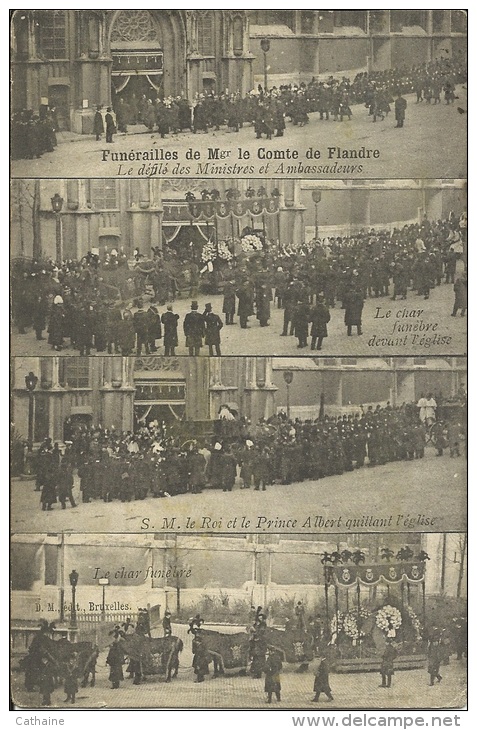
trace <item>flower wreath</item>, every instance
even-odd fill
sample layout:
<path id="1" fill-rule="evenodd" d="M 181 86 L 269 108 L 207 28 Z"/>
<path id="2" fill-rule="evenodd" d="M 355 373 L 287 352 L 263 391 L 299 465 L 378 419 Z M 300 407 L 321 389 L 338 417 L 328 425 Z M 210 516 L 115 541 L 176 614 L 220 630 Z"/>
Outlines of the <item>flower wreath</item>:
<path id="1" fill-rule="evenodd" d="M 380 609 L 379 609 L 376 615 L 376 626 L 383 631 L 388 631 L 391 626 L 395 630 L 399 629 L 402 623 L 402 616 L 400 611 L 395 607 L 390 605 L 386 605 Z"/>
<path id="2" fill-rule="evenodd" d="M 263 250 L 263 246 L 261 241 L 259 237 L 255 235 L 250 234 L 243 237 L 241 240 L 242 251 L 245 253 L 250 253 Z"/>

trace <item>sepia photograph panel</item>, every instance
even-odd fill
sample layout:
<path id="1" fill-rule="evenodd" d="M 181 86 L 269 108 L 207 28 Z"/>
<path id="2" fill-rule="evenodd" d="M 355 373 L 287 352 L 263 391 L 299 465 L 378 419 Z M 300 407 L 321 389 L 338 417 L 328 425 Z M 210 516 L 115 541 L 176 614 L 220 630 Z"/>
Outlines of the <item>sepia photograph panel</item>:
<path id="1" fill-rule="evenodd" d="M 330 355 L 461 355 L 466 353 L 467 271 L 467 193 L 465 180 L 429 179 L 345 181 L 226 179 L 62 180 L 13 180 L 11 198 L 12 353 L 18 355 L 162 354 L 167 355 L 304 355 L 318 349 Z"/>
<path id="2" fill-rule="evenodd" d="M 385 531 L 466 531 L 466 498 L 467 362 L 465 358 L 276 358 L 264 357 L 192 358 L 136 357 L 14 357 L 12 372 L 12 452 L 11 523 L 15 532 L 49 531 L 88 532 L 219 532 L 226 529 L 234 532 Z"/>
<path id="3" fill-rule="evenodd" d="M 186 708 L 213 708 L 396 709 L 461 709 L 467 702 L 467 534 L 447 533 L 256 535 L 142 535 L 72 534 L 50 533 L 12 536 L 11 649 L 11 684 L 17 708 Z"/>
<path id="4" fill-rule="evenodd" d="M 132 176 L 213 176 L 364 177 L 465 177 L 467 125 L 467 12 L 463 10 L 391 10 L 15 10 L 11 17 L 12 174 L 17 177 Z"/>

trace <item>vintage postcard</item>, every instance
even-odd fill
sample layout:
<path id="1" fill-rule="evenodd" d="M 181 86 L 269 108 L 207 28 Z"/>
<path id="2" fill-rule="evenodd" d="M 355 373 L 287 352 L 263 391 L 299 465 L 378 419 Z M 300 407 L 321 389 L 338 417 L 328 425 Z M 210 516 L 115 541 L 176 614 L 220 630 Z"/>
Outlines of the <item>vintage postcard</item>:
<path id="1" fill-rule="evenodd" d="M 17 710 L 140 708 L 354 710 L 462 710 L 467 703 L 467 11 L 457 10 L 29 10 L 10 11 L 11 63 L 10 307 L 11 323 L 11 698 Z"/>

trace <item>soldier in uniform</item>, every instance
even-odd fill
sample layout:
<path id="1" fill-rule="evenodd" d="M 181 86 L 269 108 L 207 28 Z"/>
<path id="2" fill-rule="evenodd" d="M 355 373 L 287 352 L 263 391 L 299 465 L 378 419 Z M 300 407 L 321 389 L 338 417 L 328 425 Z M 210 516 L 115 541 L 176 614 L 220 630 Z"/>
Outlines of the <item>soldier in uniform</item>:
<path id="1" fill-rule="evenodd" d="M 183 328 L 186 339 L 186 346 L 188 347 L 190 356 L 199 356 L 205 334 L 205 321 L 203 315 L 198 312 L 198 302 L 194 300 L 191 304 L 191 311 L 184 317 Z"/>
<path id="2" fill-rule="evenodd" d="M 221 356 L 221 353 L 220 342 L 221 344 L 220 331 L 224 325 L 220 317 L 212 311 L 212 304 L 208 302 L 205 306 L 205 310 L 203 316 L 205 324 L 205 343 L 209 348 L 209 355 L 214 356 L 214 347 L 216 356 Z"/>

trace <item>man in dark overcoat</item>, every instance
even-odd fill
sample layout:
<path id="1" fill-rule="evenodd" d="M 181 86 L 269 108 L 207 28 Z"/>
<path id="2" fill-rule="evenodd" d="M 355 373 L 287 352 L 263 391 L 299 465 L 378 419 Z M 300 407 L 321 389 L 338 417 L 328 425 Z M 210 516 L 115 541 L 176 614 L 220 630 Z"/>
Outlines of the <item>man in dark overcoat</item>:
<path id="1" fill-rule="evenodd" d="M 381 687 L 391 688 L 392 677 L 394 673 L 394 661 L 396 658 L 398 653 L 392 642 L 387 640 L 385 649 L 383 654 L 380 671 L 382 679 Z"/>
<path id="2" fill-rule="evenodd" d="M 164 326 L 164 352 L 165 356 L 175 356 L 175 347 L 178 346 L 178 337 L 177 333 L 178 325 L 179 315 L 173 312 L 173 306 L 168 304 L 167 311 L 161 315 L 161 321 Z"/>
<path id="3" fill-rule="evenodd" d="M 352 289 L 345 295 L 343 303 L 345 307 L 345 324 L 347 328 L 348 337 L 352 335 L 352 327 L 356 326 L 358 335 L 362 335 L 362 312 L 364 304 L 364 299 L 361 293 L 355 289 Z"/>
<path id="4" fill-rule="evenodd" d="M 311 350 L 321 350 L 323 339 L 328 336 L 327 325 L 330 320 L 330 313 L 328 307 L 324 304 L 324 295 L 318 295 L 316 304 L 312 307 L 310 313 L 311 333 Z"/>
<path id="5" fill-rule="evenodd" d="M 223 326 L 223 323 L 220 317 L 212 311 L 212 304 L 208 302 L 205 306 L 205 310 L 203 316 L 205 324 L 205 343 L 209 348 L 209 355 L 214 356 L 214 347 L 216 356 L 221 356 L 221 350 L 220 346 L 221 342 L 220 332 Z"/>
<path id="6" fill-rule="evenodd" d="M 191 306 L 191 311 L 184 317 L 183 328 L 186 339 L 186 346 L 188 347 L 190 356 L 199 356 L 205 334 L 205 323 L 204 316 L 198 312 L 198 301 L 192 301 Z"/>
<path id="7" fill-rule="evenodd" d="M 93 135 L 94 133 L 97 141 L 101 140 L 101 136 L 104 132 L 104 124 L 103 117 L 101 109 L 101 106 L 98 106 L 94 116 L 93 125 Z"/>
<path id="8" fill-rule="evenodd" d="M 237 290 L 236 294 L 239 301 L 237 313 L 238 312 L 241 328 L 248 328 L 248 317 L 253 315 L 253 288 L 251 282 L 246 279 Z"/>
<path id="9" fill-rule="evenodd" d="M 318 702 L 321 693 L 324 693 L 328 699 L 328 701 L 332 701 L 333 699 L 329 682 L 329 665 L 326 656 L 322 656 L 319 660 L 318 666 L 315 672 L 314 686 L 313 688 L 315 695 L 312 702 Z"/>
<path id="10" fill-rule="evenodd" d="M 400 91 L 396 100 L 395 101 L 395 116 L 397 124 L 396 123 L 396 128 L 401 128 L 404 126 L 405 114 L 407 106 L 407 102 L 405 98 L 403 98 Z"/>

